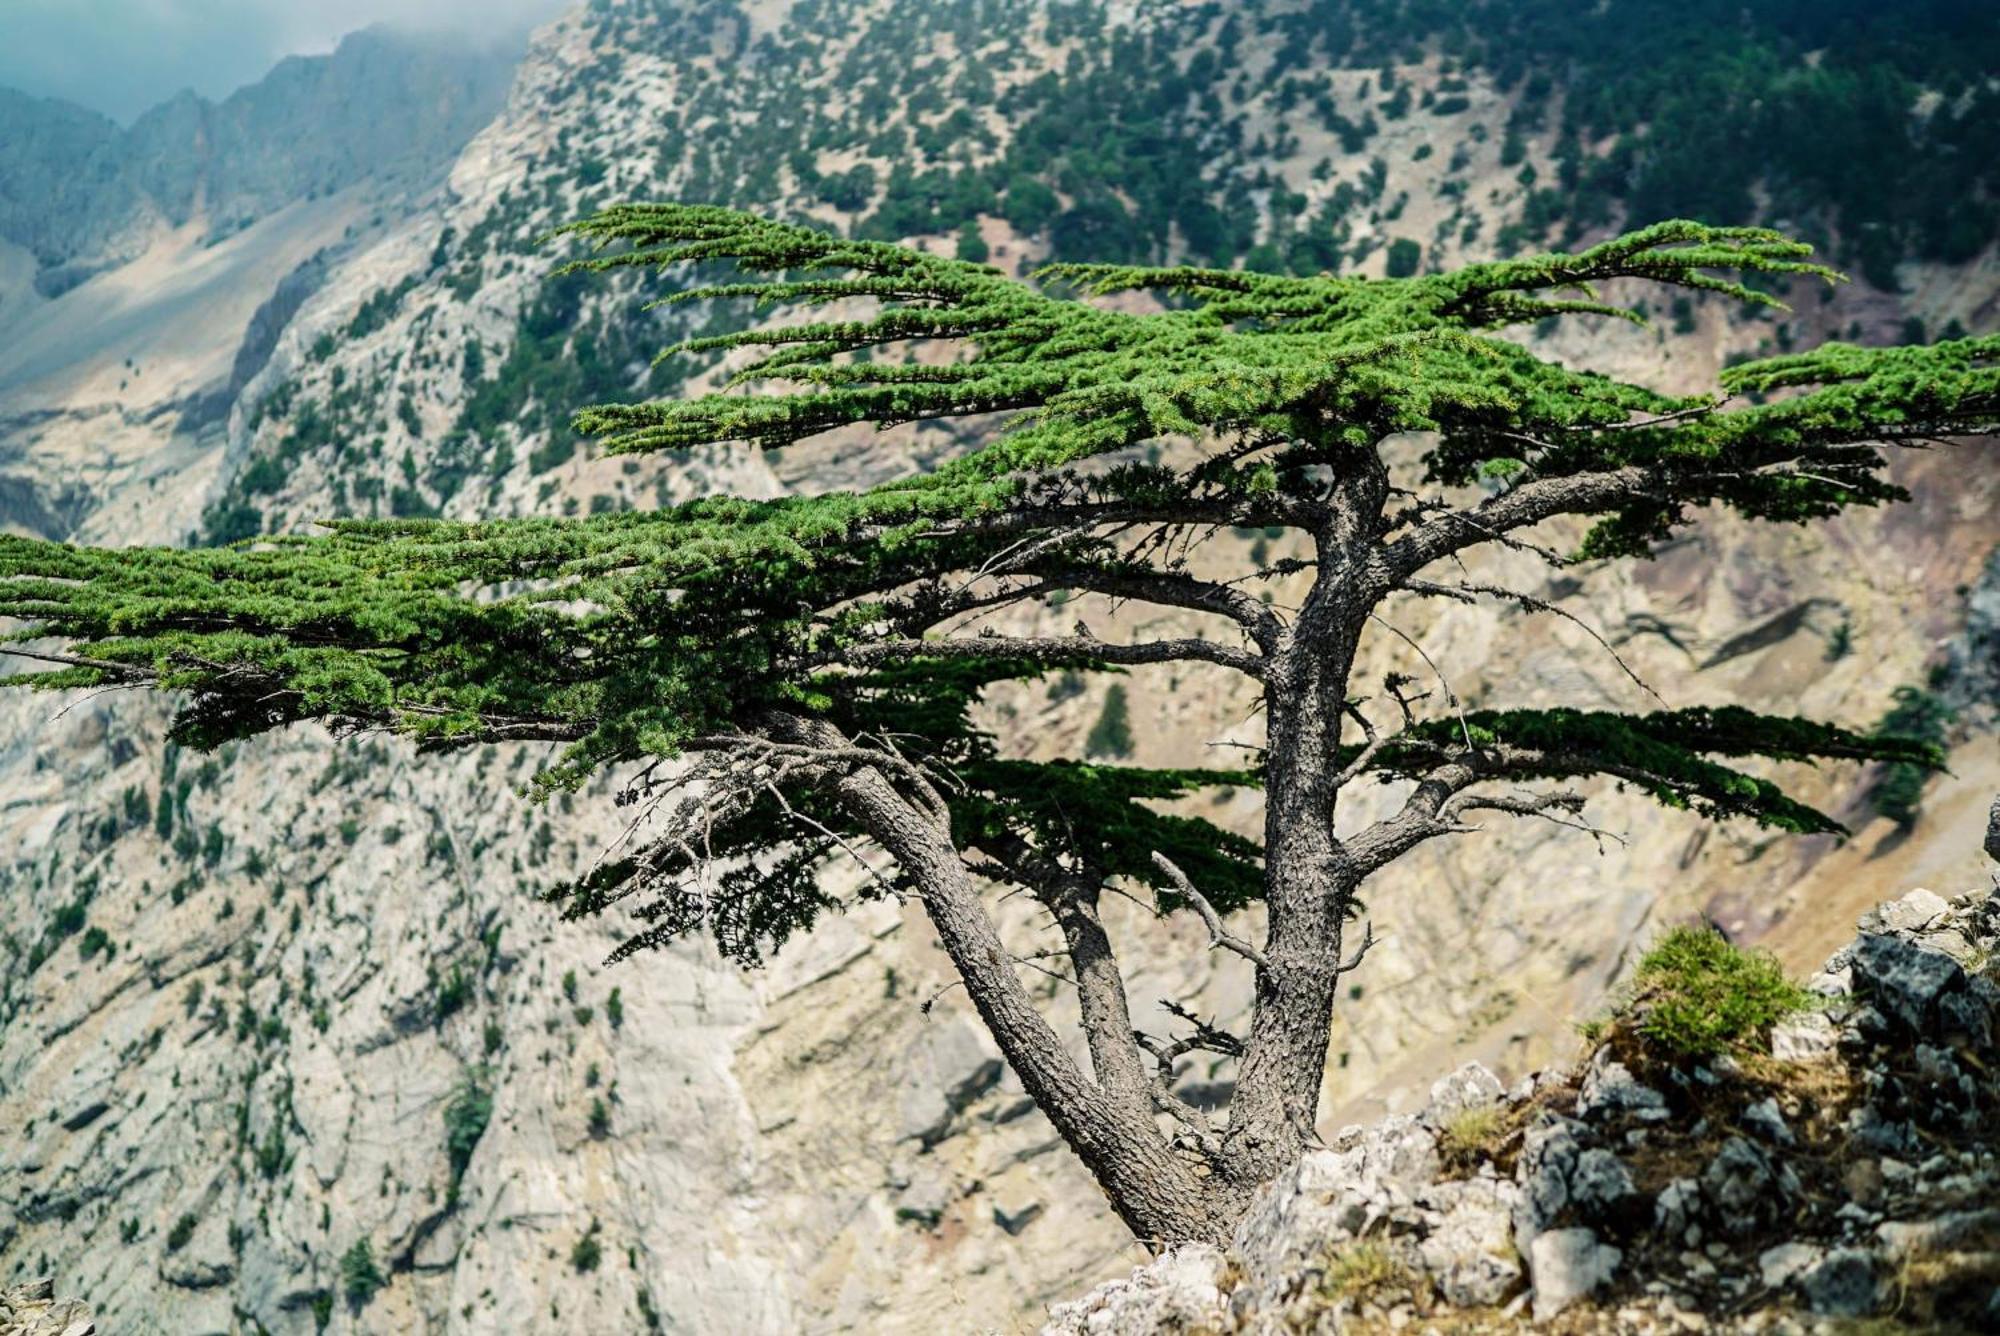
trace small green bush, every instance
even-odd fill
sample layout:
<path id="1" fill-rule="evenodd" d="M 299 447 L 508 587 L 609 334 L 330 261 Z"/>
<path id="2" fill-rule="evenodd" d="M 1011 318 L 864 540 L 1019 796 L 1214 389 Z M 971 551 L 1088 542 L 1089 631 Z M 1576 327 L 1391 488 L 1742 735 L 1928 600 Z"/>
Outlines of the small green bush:
<path id="1" fill-rule="evenodd" d="M 472 996 L 472 983 L 459 965 L 453 965 L 449 974 L 441 981 L 437 983 L 434 1010 L 435 1023 L 440 1026 L 453 1015 L 463 1009 Z"/>
<path id="2" fill-rule="evenodd" d="M 594 1272 L 602 1260 L 602 1247 L 598 1237 L 599 1225 L 594 1219 L 589 1229 L 574 1245 L 570 1259 L 575 1270 L 580 1273 Z"/>
<path id="3" fill-rule="evenodd" d="M 1134 744 L 1127 693 L 1122 685 L 1114 684 L 1106 692 L 1101 713 L 1085 741 L 1085 755 L 1096 756 L 1129 757 L 1134 749 Z"/>
<path id="4" fill-rule="evenodd" d="M 475 1149 L 490 1122 L 494 1103 L 492 1093 L 482 1082 L 475 1071 L 464 1078 L 454 1098 L 445 1108 L 446 1146 L 451 1175 L 450 1190 L 455 1199 L 459 1184 Z"/>
<path id="5" fill-rule="evenodd" d="M 1810 1005 L 1811 995 L 1787 978 L 1777 960 L 1767 952 L 1742 950 L 1708 927 L 1681 927 L 1670 932 L 1642 957 L 1634 977 L 1632 1013 L 1637 1017 L 1637 1031 L 1649 1041 L 1672 1054 L 1688 1058 L 1707 1057 L 1767 1033 L 1775 1022 Z"/>
<path id="6" fill-rule="evenodd" d="M 1898 687 L 1893 694 L 1894 704 L 1877 727 L 1876 737 L 1913 740 L 1937 746 L 1943 743 L 1954 712 L 1940 696 L 1926 689 L 1906 685 Z M 1884 767 L 1869 796 L 1877 810 L 1907 832 L 1916 824 L 1922 793 L 1933 773 L 1931 768 L 1908 762 L 1894 762 Z"/>
<path id="7" fill-rule="evenodd" d="M 174 1252 L 185 1246 L 192 1236 L 198 1223 L 197 1218 L 191 1214 L 182 1214 L 170 1229 L 164 1243 L 168 1252 Z"/>
<path id="8" fill-rule="evenodd" d="M 340 1263 L 343 1290 L 350 1305 L 358 1308 L 366 1304 L 387 1282 L 375 1258 L 370 1241 L 365 1236 L 356 1240 L 341 1258 Z"/>
<path id="9" fill-rule="evenodd" d="M 1488 1158 L 1505 1131 L 1507 1121 L 1504 1110 L 1494 1103 L 1461 1109 L 1449 1118 L 1439 1130 L 1438 1147 L 1440 1155 L 1448 1166 L 1466 1167 Z"/>
<path id="10" fill-rule="evenodd" d="M 1334 1252 L 1327 1258 L 1321 1286 L 1324 1294 L 1329 1298 L 1357 1300 L 1383 1294 L 1409 1285 L 1410 1273 L 1407 1267 L 1380 1243 L 1369 1240 L 1355 1243 Z"/>

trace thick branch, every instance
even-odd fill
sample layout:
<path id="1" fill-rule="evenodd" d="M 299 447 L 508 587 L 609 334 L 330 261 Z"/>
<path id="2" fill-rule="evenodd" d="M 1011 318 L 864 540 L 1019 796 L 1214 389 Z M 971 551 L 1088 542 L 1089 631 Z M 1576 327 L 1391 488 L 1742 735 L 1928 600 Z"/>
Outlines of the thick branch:
<path id="1" fill-rule="evenodd" d="M 860 826 L 896 859 L 903 872 L 923 889 L 922 903 L 973 1004 L 1030 1096 L 1106 1189 L 1114 1207 L 1141 1238 L 1208 1238 L 1217 1230 L 1205 1186 L 1154 1125 L 1150 1111 L 1115 1100 L 1083 1074 L 1022 983 L 945 823 L 926 815 L 902 797 L 878 768 L 860 768 L 834 782 L 834 792 Z M 838 750 L 851 745 L 835 728 L 824 722 L 784 717 L 773 721 L 782 741 Z"/>
<path id="2" fill-rule="evenodd" d="M 1044 568 L 1051 579 L 1078 590 L 1219 615 L 1240 624 L 1266 654 L 1275 650 L 1283 634 L 1283 623 L 1275 611 L 1261 600 L 1232 587 L 1165 572 L 1130 569 L 1083 568 L 1051 564 Z"/>
<path id="3" fill-rule="evenodd" d="M 1152 1094 L 1134 1032 L 1122 972 L 1100 915 L 1098 883 L 1057 863 L 1016 834 L 994 839 L 991 850 L 1008 878 L 1030 888 L 1050 910 L 1064 938 L 1078 990 L 1080 1016 L 1097 1083 L 1107 1094 L 1135 1109 L 1143 1109 Z"/>
<path id="4" fill-rule="evenodd" d="M 1388 561 L 1400 583 L 1436 560 L 1560 515 L 1600 511 L 1643 496 L 1657 481 L 1652 471 L 1635 465 L 1616 470 L 1536 479 L 1489 498 L 1469 510 L 1453 509 L 1437 514 L 1386 549 Z"/>

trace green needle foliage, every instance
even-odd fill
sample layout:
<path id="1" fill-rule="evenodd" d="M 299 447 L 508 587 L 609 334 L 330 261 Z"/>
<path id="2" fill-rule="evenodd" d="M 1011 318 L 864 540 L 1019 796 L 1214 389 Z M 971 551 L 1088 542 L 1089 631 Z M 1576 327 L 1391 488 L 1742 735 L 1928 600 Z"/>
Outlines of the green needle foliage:
<path id="1" fill-rule="evenodd" d="M 1637 281 L 1771 305 L 1770 285 L 1834 279 L 1800 244 L 1761 229 L 1664 222 L 1581 251 L 1383 280 L 1062 263 L 1024 284 L 979 264 L 700 205 L 624 205 L 563 230 L 596 249 L 567 268 L 698 273 L 665 302 L 744 300 L 773 312 L 763 325 L 666 349 L 726 354 L 733 380 L 699 397 L 583 408 L 575 422 L 612 452 L 673 451 L 728 442 L 777 451 L 830 429 L 962 419 L 977 443 L 944 463 L 864 491 L 760 501 L 716 496 L 665 510 L 574 519 L 334 521 L 321 533 L 204 550 L 99 550 L 0 536 L 0 608 L 13 650 L 41 664 L 6 684 L 55 689 L 139 684 L 184 693 L 173 740 L 203 748 L 307 719 L 407 734 L 426 750 L 508 739 L 561 745 L 535 786 L 546 795 L 612 770 L 633 828 L 597 866 L 555 894 L 573 916 L 629 900 L 642 925 L 616 956 L 701 933 L 749 964 L 843 903 L 820 873 L 830 859 L 868 859 L 860 894 L 921 901 L 1013 1066 L 1134 1228 L 1149 1237 L 1221 1237 L 1251 1188 L 1298 1155 L 1313 1114 L 1346 924 L 1365 878 L 1425 840 L 1464 831 L 1476 811 L 1573 820 L 1583 797 L 1549 785 L 1603 775 L 1675 809 L 1803 833 L 1840 828 L 1738 761 L 1937 763 L 1934 744 L 1738 710 L 1459 709 L 1448 693 L 1355 699 L 1347 678 L 1389 597 L 1538 600 L 1459 580 L 1458 553 L 1497 540 L 1557 561 L 1643 556 L 1711 505 L 1767 521 L 1806 522 L 1899 499 L 1884 447 L 1992 431 L 2000 417 L 2000 338 L 1872 350 L 1839 344 L 1732 368 L 1716 396 L 1674 397 L 1545 359 L 1504 332 L 1552 317 L 1637 318 L 1600 285 Z M 1163 663 L 1244 674 L 1261 692 L 1270 744 L 1237 769 L 1152 769 L 1073 758 L 1031 762 L 981 724 L 980 701 L 996 683 Z M 1162 912 L 1189 909 L 1259 973 L 1250 1035 L 1135 1036 L 1096 900 L 1117 884 L 1149 888 Z M 1088 1076 L 1035 1010 L 981 901 L 992 883 L 1021 886 L 1045 905 L 1083 1002 Z M 1006 632 L 991 613 L 1086 597 L 1151 604 L 1194 629 L 1145 641 Z M 1290 531 L 1310 554 L 1218 581 L 1193 575 L 1186 552 L 1216 530 Z M 1176 1060 L 1200 1048 L 1241 1063 L 1237 1100 L 1221 1126 L 1171 1096 Z M 1172 802 L 1216 786 L 1265 790 L 1265 838 L 1254 841 L 1174 810 Z M 1401 785 L 1403 807 L 1357 835 L 1333 832 L 1339 789 L 1364 778 Z M 1181 1181 L 1154 1124 L 1164 1110 L 1209 1168 Z M 1261 948 L 1229 937 L 1218 918 L 1259 899 L 1269 911 Z M 1310 579 L 1297 611 L 1280 611 L 1243 586 L 1276 575 Z M 1526 532 L 1573 515 L 1583 522 L 1567 556 Z M 1141 289 L 1166 308 L 1141 314 L 1093 299 Z"/>

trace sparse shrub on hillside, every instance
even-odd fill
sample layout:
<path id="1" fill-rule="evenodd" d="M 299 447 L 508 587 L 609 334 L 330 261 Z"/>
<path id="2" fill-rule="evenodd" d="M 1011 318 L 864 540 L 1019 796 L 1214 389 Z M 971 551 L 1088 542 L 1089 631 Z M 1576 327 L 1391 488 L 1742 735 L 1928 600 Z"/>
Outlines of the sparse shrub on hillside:
<path id="1" fill-rule="evenodd" d="M 443 979 L 435 981 L 435 997 L 433 1005 L 434 1023 L 440 1026 L 466 1006 L 473 996 L 473 981 L 459 964 L 454 963 Z"/>
<path id="2" fill-rule="evenodd" d="M 185 1213 L 178 1217 L 168 1231 L 164 1241 L 166 1252 L 177 1252 L 189 1242 L 198 1224 L 197 1216 Z"/>
<path id="3" fill-rule="evenodd" d="M 350 1306 L 356 1308 L 364 1307 L 388 1282 L 377 1261 L 371 1242 L 365 1235 L 354 1241 L 339 1260 L 342 1290 Z"/>
<path id="4" fill-rule="evenodd" d="M 601 1263 L 603 1250 L 600 1238 L 600 1223 L 593 1218 L 588 1229 L 574 1244 L 570 1256 L 570 1263 L 577 1273 L 593 1273 Z"/>
<path id="5" fill-rule="evenodd" d="M 456 1201 L 460 1183 L 476 1148 L 491 1120 L 495 1099 L 483 1069 L 467 1072 L 461 1081 L 457 1091 L 444 1110 L 447 1158 L 450 1170 L 449 1192 L 451 1200 Z"/>
<path id="6" fill-rule="evenodd" d="M 1509 1109 L 1498 1103 L 1476 1105 L 1461 1109 L 1449 1117 L 1438 1130 L 1437 1143 L 1441 1160 L 1448 1169 L 1463 1169 L 1491 1158 L 1496 1145 L 1509 1129 Z"/>
<path id="7" fill-rule="evenodd" d="M 1121 758 L 1131 756 L 1134 745 L 1127 694 L 1123 684 L 1113 683 L 1106 691 L 1101 710 L 1086 739 L 1084 749 L 1086 755 Z"/>

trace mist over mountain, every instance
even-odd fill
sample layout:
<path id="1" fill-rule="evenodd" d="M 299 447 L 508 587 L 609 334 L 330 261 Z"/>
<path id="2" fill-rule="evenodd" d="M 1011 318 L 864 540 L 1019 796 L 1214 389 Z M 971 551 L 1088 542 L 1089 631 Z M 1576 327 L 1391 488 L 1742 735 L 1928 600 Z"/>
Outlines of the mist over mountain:
<path id="1" fill-rule="evenodd" d="M 28 249 L 39 267 L 38 288 L 51 297 L 96 270 L 133 257 L 157 229 L 180 227 L 199 217 L 208 240 L 225 236 L 294 201 L 315 199 L 365 181 L 412 194 L 497 113 L 520 51 L 512 43 L 476 43 L 374 29 L 351 34 L 330 55 L 287 57 L 262 79 L 215 103 L 187 91 L 145 112 L 128 128 L 71 103 L 0 90 L 0 239 Z"/>

